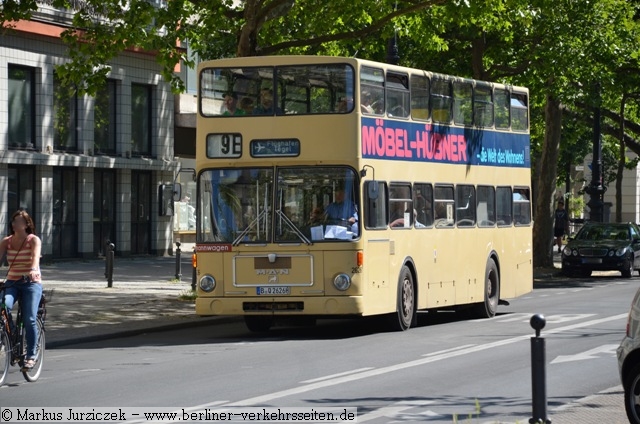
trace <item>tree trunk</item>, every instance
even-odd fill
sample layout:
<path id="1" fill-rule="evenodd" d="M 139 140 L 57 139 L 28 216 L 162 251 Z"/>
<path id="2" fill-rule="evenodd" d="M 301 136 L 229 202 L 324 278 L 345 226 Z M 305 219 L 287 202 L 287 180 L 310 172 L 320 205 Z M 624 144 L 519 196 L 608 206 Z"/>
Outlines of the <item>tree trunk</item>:
<path id="1" fill-rule="evenodd" d="M 255 39 L 257 30 L 260 25 L 258 20 L 259 6 L 256 0 L 247 0 L 244 5 L 244 24 L 242 25 L 238 41 L 236 56 L 241 57 L 256 56 L 256 41 Z"/>
<path id="2" fill-rule="evenodd" d="M 554 204 L 553 199 L 555 191 L 557 175 L 557 166 L 561 136 L 562 106 L 560 102 L 551 95 L 547 95 L 545 109 L 545 134 L 536 183 L 537 189 L 535 208 L 535 218 L 533 230 L 533 253 L 534 267 L 553 267 L 552 249 Z"/>

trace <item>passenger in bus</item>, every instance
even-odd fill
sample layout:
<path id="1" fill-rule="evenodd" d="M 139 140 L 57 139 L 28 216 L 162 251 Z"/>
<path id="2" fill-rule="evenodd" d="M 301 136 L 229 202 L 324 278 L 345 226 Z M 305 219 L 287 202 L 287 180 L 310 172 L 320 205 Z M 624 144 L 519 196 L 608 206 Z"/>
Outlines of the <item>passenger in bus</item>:
<path id="1" fill-rule="evenodd" d="M 409 221 L 408 225 L 405 225 L 404 213 L 403 212 L 403 216 L 394 220 L 390 223 L 390 227 L 407 227 L 407 228 L 411 226 L 411 224 Z M 418 214 L 416 209 L 414 209 L 413 212 L 414 222 L 415 228 L 426 228 L 427 226 L 418 220 Z"/>
<path id="2" fill-rule="evenodd" d="M 374 114 L 374 110 L 372 104 L 371 106 L 372 97 L 370 92 L 368 91 L 362 91 L 361 96 L 361 110 L 363 113 Z"/>
<path id="3" fill-rule="evenodd" d="M 343 188 L 338 188 L 335 193 L 335 200 L 325 208 L 325 214 L 327 221 L 331 224 L 335 224 L 344 225 L 349 224 L 349 226 L 353 226 L 357 221 L 357 209 L 354 202 L 350 199 L 345 201 L 345 193 Z"/>
<path id="4" fill-rule="evenodd" d="M 248 115 L 253 114 L 254 108 L 254 102 L 252 98 L 248 97 L 243 97 L 240 101 L 240 109 L 244 111 L 244 113 Z"/>
<path id="5" fill-rule="evenodd" d="M 236 93 L 226 93 L 224 99 L 224 104 L 226 109 L 223 115 L 227 116 L 236 115 L 245 115 L 245 111 L 241 109 L 237 108 L 237 102 L 238 98 Z"/>
<path id="6" fill-rule="evenodd" d="M 269 89 L 262 89 L 260 96 L 260 104 L 254 108 L 253 114 L 262 115 L 274 115 L 273 90 Z M 276 112 L 281 113 L 281 109 L 276 108 Z"/>
<path id="7" fill-rule="evenodd" d="M 389 227 L 404 227 L 404 221 L 405 211 L 404 202 L 391 202 L 391 209 L 389 223 Z"/>

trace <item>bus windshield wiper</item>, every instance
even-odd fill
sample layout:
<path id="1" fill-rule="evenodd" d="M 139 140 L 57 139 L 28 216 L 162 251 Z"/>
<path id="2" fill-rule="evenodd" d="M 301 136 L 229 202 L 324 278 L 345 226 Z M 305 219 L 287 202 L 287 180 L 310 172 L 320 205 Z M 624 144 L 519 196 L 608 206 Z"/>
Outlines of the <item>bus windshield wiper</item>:
<path id="1" fill-rule="evenodd" d="M 312 245 L 313 244 L 304 234 L 282 211 L 282 210 L 279 209 L 275 212 L 293 232 L 306 244 L 308 245 Z"/>
<path id="2" fill-rule="evenodd" d="M 266 209 L 263 209 L 251 223 L 235 238 L 232 244 L 232 246 L 238 246 L 242 240 L 253 228 L 257 226 L 257 224 L 263 217 L 266 213 Z"/>

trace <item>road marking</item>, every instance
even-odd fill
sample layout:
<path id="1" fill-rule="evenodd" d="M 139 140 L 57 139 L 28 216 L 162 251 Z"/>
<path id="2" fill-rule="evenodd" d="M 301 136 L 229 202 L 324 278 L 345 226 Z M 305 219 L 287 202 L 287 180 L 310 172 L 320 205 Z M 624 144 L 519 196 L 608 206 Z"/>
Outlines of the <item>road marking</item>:
<path id="1" fill-rule="evenodd" d="M 401 370 L 423 365 L 442 360 L 474 353 L 515 343 L 532 338 L 531 334 L 514 337 L 485 344 L 470 347 L 450 352 L 442 353 L 428 357 L 388 366 L 324 380 L 309 384 L 262 395 L 230 403 L 225 406 L 248 406 L 267 403 L 275 399 L 296 395 L 318 389 L 339 385 L 367 378 L 374 377 Z M 627 319 L 628 313 L 621 314 L 579 323 L 577 323 L 554 329 L 544 330 L 543 335 L 555 334 L 600 324 L 611 321 Z"/>
<path id="2" fill-rule="evenodd" d="M 419 400 L 414 401 L 403 401 L 397 402 L 389 406 L 383 407 L 357 417 L 357 423 L 364 422 L 383 417 L 395 419 L 397 421 L 389 421 L 390 423 L 397 422 L 407 422 L 407 417 L 403 414 L 401 414 L 402 411 L 416 407 L 421 407 L 435 403 L 435 401 Z M 420 414 L 421 419 L 426 416 L 430 417 L 441 416 L 441 415 L 429 410 L 428 410 Z M 412 421 L 415 421 L 415 414 L 411 414 Z"/>
<path id="3" fill-rule="evenodd" d="M 575 361 L 591 359 L 596 359 L 602 356 L 616 356 L 616 350 L 619 345 L 606 344 L 608 345 L 603 345 L 590 350 L 573 355 L 561 355 L 557 357 L 549 363 L 551 364 Z M 602 353 L 604 355 L 597 356 Z"/>
<path id="4" fill-rule="evenodd" d="M 358 415 L 357 420 L 358 423 L 364 422 L 372 420 L 379 418 L 384 417 L 390 418 L 395 417 L 401 412 L 405 410 L 410 409 L 414 407 L 413 405 L 401 406 L 397 406 L 393 405 L 379 408 L 373 411 L 363 415 Z"/>
<path id="5" fill-rule="evenodd" d="M 557 324 L 565 322 L 574 321 L 581 319 L 585 319 L 596 314 L 557 314 L 553 315 L 545 316 L 546 324 Z M 518 322 L 529 322 L 534 313 L 515 313 L 513 314 L 497 316 L 491 319 L 492 321 L 501 323 Z M 485 319 L 475 320 L 476 321 L 486 321 Z"/>
<path id="6" fill-rule="evenodd" d="M 469 348 L 475 346 L 474 344 L 468 344 L 470 345 L 465 345 L 444 350 L 430 353 L 421 355 L 426 357 L 440 355 L 451 352 L 456 351 L 463 349 Z"/>
<path id="7" fill-rule="evenodd" d="M 343 372 L 325 376 L 313 379 L 307 380 L 300 382 L 303 384 L 312 383 L 329 379 L 346 375 L 354 374 L 359 372 L 366 371 L 372 369 L 372 367 L 368 367 L 364 368 L 361 368 Z"/>

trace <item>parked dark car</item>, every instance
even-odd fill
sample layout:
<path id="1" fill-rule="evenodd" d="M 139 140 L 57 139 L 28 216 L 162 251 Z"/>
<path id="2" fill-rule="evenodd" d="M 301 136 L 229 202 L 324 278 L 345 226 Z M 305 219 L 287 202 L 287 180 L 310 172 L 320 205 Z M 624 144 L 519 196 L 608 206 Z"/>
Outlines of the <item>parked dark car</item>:
<path id="1" fill-rule="evenodd" d="M 616 270 L 621 272 L 623 277 L 630 278 L 635 270 L 640 269 L 640 229 L 635 223 L 602 223 L 592 222 L 584 225 L 575 237 L 571 238 L 562 251 L 562 270 L 564 274 L 585 277 L 590 276 L 593 270 Z"/>
<path id="2" fill-rule="evenodd" d="M 635 424 L 640 424 L 640 290 L 638 290 L 633 299 L 628 317 L 625 336 L 617 350 L 619 372 L 624 391 L 624 395 L 625 409 L 630 423 Z"/>

